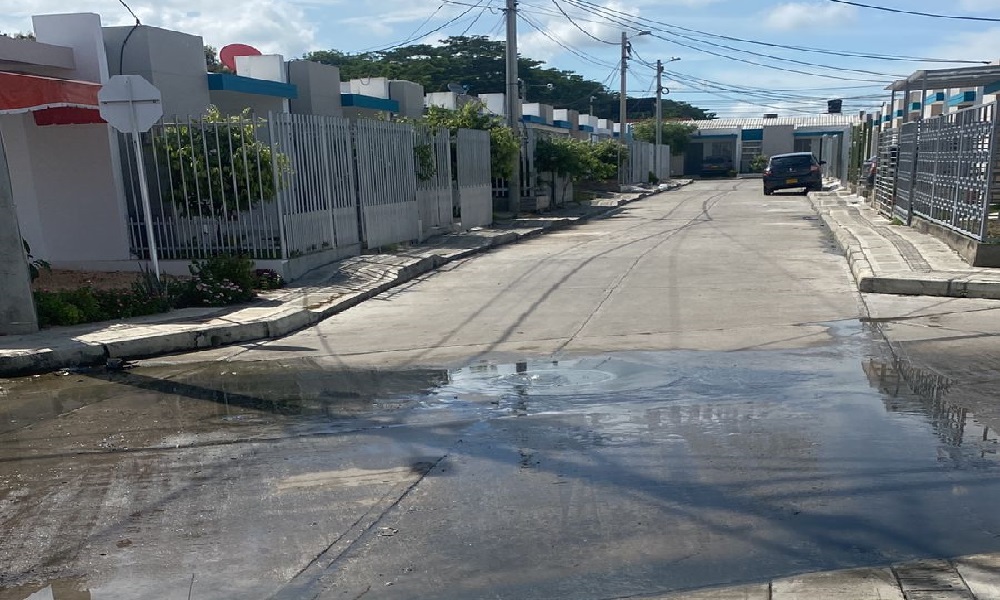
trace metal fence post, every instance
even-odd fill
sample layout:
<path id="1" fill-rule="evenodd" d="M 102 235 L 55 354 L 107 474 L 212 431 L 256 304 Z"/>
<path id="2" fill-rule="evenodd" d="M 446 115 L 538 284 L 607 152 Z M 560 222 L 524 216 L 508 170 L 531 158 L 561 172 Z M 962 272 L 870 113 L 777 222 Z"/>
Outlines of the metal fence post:
<path id="1" fill-rule="evenodd" d="M 281 174 L 278 163 L 278 153 L 275 147 L 276 134 L 275 136 L 274 117 L 275 113 L 269 111 L 268 118 L 268 142 L 271 149 L 272 166 L 274 179 L 276 188 L 280 188 Z M 285 211 L 284 193 L 279 190 L 275 193 L 277 206 L 280 247 L 281 258 L 285 260 L 289 258 L 286 244 L 285 223 L 284 215 Z"/>
<path id="2" fill-rule="evenodd" d="M 998 124 L 1000 124 L 1000 112 L 997 103 L 995 102 L 989 105 L 992 113 L 990 137 L 989 157 L 987 171 L 986 192 L 984 198 L 980 234 L 980 241 L 986 242 L 989 237 L 989 224 L 990 210 L 996 185 L 995 179 L 1000 173 L 998 169 L 998 139 Z"/>

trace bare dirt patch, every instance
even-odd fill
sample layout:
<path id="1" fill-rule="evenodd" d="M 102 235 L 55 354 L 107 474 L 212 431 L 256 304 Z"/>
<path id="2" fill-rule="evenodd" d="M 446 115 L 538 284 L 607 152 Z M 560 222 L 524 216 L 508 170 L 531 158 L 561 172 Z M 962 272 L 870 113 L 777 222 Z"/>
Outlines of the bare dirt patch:
<path id="1" fill-rule="evenodd" d="M 128 289 L 141 277 L 141 273 L 121 271 L 109 272 L 82 271 L 58 269 L 46 270 L 41 268 L 38 279 L 32 284 L 33 290 L 62 291 L 69 291 L 85 287 L 89 287 L 96 290 L 107 290 Z"/>

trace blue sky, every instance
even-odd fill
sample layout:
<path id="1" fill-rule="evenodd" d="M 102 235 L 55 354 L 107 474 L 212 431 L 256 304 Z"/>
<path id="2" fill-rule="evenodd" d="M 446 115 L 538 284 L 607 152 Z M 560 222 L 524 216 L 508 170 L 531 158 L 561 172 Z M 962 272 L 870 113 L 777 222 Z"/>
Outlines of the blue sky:
<path id="1" fill-rule="evenodd" d="M 845 97 L 845 111 L 875 106 L 888 95 L 881 90 L 895 75 L 906 75 L 919 68 L 942 68 L 956 65 L 911 61 L 890 61 L 818 54 L 706 37 L 705 33 L 776 44 L 827 49 L 841 52 L 987 61 L 1000 60 L 1000 24 L 896 15 L 819 0 L 523 0 L 519 6 L 527 20 L 519 22 L 519 47 L 523 55 L 541 59 L 558 68 L 573 70 L 593 79 L 618 85 L 613 69 L 619 54 L 616 44 L 624 24 L 653 30 L 653 35 L 632 37 L 637 57 L 649 61 L 680 57 L 667 67 L 677 75 L 666 79 L 672 98 L 687 101 L 727 116 L 755 115 L 764 112 L 799 114 L 824 111 L 826 98 Z M 352 52 L 391 45 L 407 39 L 426 42 L 461 33 L 502 36 L 502 0 L 382 0 L 374 3 L 351 0 L 237 0 L 216 3 L 200 0 L 126 0 L 144 23 L 201 35 L 212 46 L 241 41 L 292 58 L 312 49 L 336 49 Z M 132 18 L 117 0 L 0 0 L 0 31 L 29 31 L 30 15 L 58 12 L 98 12 L 107 25 L 131 24 Z M 1000 0 L 956 0 L 946 3 L 923 0 L 865 0 L 865 3 L 918 11 L 1000 18 Z M 644 95 L 652 89 L 653 71 L 635 60 L 630 67 L 629 95 Z M 775 70 L 740 61 L 758 62 L 806 73 Z M 753 52 L 806 63 L 785 62 L 749 54 Z M 575 25 L 559 12 L 555 2 L 573 18 Z M 455 19 L 435 34 L 429 32 Z"/>

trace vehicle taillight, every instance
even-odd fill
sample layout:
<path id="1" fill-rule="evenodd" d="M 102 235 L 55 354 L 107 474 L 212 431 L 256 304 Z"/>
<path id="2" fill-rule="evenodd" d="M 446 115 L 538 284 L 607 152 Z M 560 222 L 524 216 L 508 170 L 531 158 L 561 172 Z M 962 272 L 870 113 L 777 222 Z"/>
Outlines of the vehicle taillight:
<path id="1" fill-rule="evenodd" d="M 770 176 L 771 174 L 771 169 L 765 169 L 763 173 L 766 176 Z"/>
<path id="2" fill-rule="evenodd" d="M 820 169 L 821 168 L 817 165 L 812 165 L 810 170 L 812 171 L 810 172 L 818 172 Z"/>

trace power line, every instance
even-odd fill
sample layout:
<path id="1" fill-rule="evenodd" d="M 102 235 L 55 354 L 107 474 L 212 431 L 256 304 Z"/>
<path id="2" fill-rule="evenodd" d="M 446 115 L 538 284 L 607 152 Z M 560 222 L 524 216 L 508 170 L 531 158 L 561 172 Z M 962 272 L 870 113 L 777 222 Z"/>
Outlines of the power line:
<path id="1" fill-rule="evenodd" d="M 406 39 L 400 42 L 394 43 L 382 48 L 365 50 L 362 52 L 377 52 L 375 53 L 385 52 L 403 46 L 412 42 L 421 37 L 425 37 L 432 34 L 440 31 L 459 20 L 470 13 L 473 9 L 481 7 L 486 0 L 480 0 L 478 3 L 467 5 L 468 7 L 456 16 L 446 21 L 439 26 L 423 34 L 419 34 L 419 28 Z M 443 3 L 431 15 L 426 19 L 424 23 L 428 22 L 440 9 L 445 4 Z"/>
<path id="2" fill-rule="evenodd" d="M 518 17 L 526 23 L 533 29 L 548 39 L 569 52 L 586 61 L 610 68 L 612 64 L 599 59 L 582 51 L 574 49 L 561 41 L 538 24 L 525 15 L 519 13 Z"/>
<path id="3" fill-rule="evenodd" d="M 848 71 L 866 75 L 893 78 L 900 78 L 904 75 L 882 73 L 874 71 L 841 67 L 776 56 L 733 47 L 722 44 L 712 44 L 716 47 L 727 49 L 735 52 L 773 60 L 806 66 L 822 68 L 839 72 Z M 728 59 L 758 66 L 802 74 L 834 78 L 843 80 L 864 81 L 872 81 L 848 78 L 831 75 L 825 75 L 760 63 L 687 44 L 655 33 L 651 33 L 654 37 L 697 51 Z M 566 0 L 571 4 L 575 5 L 580 8 L 589 9 L 596 12 L 621 13 L 584 0 Z M 699 44 L 705 44 L 708 42 L 686 35 L 673 32 L 665 32 L 669 35 L 678 37 Z M 629 16 L 630 20 L 637 18 Z M 623 22 L 622 25 L 630 25 Z"/>
<path id="4" fill-rule="evenodd" d="M 477 15 L 461 33 L 458 37 L 464 37 L 479 20 L 487 11 L 492 8 L 488 6 L 484 6 Z"/>
<path id="5" fill-rule="evenodd" d="M 1000 18 L 981 17 L 960 15 L 950 15 L 907 10 L 881 6 L 871 5 L 861 3 L 847 0 L 828 0 L 835 3 L 853 6 L 861 8 L 875 10 L 897 14 L 902 14 L 925 17 L 943 19 L 964 20 L 971 21 L 1000 23 Z"/>
<path id="6" fill-rule="evenodd" d="M 602 39 L 594 35 L 579 25 L 562 7 L 556 0 L 552 0 L 552 2 L 563 16 L 575 27 L 580 31 L 592 39 L 602 43 L 614 46 L 618 46 L 619 44 L 615 42 L 610 42 Z"/>
<path id="7" fill-rule="evenodd" d="M 774 48 L 852 58 L 864 58 L 873 60 L 934 62 L 960 64 L 989 64 L 989 61 L 959 60 L 903 55 L 889 55 L 861 52 L 843 51 L 805 46 L 787 45 L 712 33 L 634 15 L 608 7 L 604 7 L 585 0 L 576 0 L 589 6 L 579 7 L 591 13 L 596 9 L 600 9 L 610 13 L 626 17 L 640 24 L 641 27 L 649 28 L 651 23 L 669 29 L 674 29 L 707 37 Z"/>

